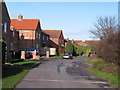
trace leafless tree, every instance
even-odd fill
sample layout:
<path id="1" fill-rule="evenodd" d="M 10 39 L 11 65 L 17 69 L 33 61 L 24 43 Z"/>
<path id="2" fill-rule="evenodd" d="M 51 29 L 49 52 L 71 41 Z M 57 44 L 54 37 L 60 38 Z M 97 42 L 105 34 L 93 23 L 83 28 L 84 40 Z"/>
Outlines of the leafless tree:
<path id="1" fill-rule="evenodd" d="M 117 27 L 117 21 L 116 17 L 105 17 L 103 18 L 102 17 L 98 18 L 98 19 L 95 25 L 94 24 L 95 28 L 94 30 L 90 30 L 91 34 L 92 34 L 93 38 L 98 38 L 102 40 L 103 39 L 107 37 L 107 33 L 110 32 L 112 32 L 118 29 L 116 29 Z"/>
<path id="2" fill-rule="evenodd" d="M 94 47 L 97 53 L 97 56 L 103 58 L 105 61 L 115 63 L 120 65 L 120 61 L 119 57 L 120 58 L 118 54 L 120 53 L 120 47 L 118 46 L 119 44 L 118 45 L 119 41 L 119 35 L 118 35 L 120 32 L 118 30 L 117 20 L 116 17 L 106 17 L 104 18 L 100 17 L 97 21 L 96 25 L 95 23 L 95 28 L 97 29 L 90 31 L 94 36 L 95 37 L 100 39 L 100 42 Z"/>

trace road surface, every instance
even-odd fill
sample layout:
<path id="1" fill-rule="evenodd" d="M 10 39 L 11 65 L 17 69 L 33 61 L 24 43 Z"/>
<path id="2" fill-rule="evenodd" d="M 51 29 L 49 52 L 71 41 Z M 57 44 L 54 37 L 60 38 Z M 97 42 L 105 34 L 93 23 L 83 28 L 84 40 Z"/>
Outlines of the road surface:
<path id="1" fill-rule="evenodd" d="M 34 68 L 31 70 L 29 72 L 23 79 L 16 87 L 17 88 L 106 88 L 111 87 L 110 85 L 106 83 L 106 81 L 101 79 L 101 80 L 96 78 L 93 76 L 89 74 L 84 70 L 87 66 L 83 64 L 84 61 L 88 59 L 88 57 L 75 57 L 72 59 L 48 59 L 42 62 L 39 67 Z"/>

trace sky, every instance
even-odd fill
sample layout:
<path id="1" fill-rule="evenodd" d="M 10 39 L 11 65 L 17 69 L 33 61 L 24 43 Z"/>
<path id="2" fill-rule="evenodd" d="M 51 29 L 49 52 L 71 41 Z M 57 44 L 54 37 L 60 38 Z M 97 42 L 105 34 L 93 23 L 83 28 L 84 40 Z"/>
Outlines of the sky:
<path id="1" fill-rule="evenodd" d="M 89 31 L 92 29 L 94 29 L 94 25 L 99 17 L 111 16 L 115 16 L 118 17 L 118 3 L 116 2 L 6 2 L 6 3 L 11 20 L 12 19 L 17 19 L 18 15 L 21 14 L 22 14 L 24 19 L 40 19 L 41 27 L 44 30 L 63 30 L 64 36 L 66 38 L 77 40 L 95 40 L 92 38 L 90 38 L 91 34 Z"/>

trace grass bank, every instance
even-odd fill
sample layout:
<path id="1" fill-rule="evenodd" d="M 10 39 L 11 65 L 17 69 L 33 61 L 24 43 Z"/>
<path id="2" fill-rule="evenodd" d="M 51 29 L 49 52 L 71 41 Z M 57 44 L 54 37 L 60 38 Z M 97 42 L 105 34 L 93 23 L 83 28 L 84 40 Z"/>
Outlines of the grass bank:
<path id="1" fill-rule="evenodd" d="M 57 59 L 61 59 L 63 57 L 59 56 L 50 56 L 49 58 Z M 42 58 L 46 58 L 46 56 L 42 56 Z"/>
<path id="2" fill-rule="evenodd" d="M 32 66 L 36 66 L 34 65 L 41 62 L 39 61 L 22 61 L 24 62 L 11 63 L 13 64 L 10 63 L 6 65 L 3 65 L 2 70 L 2 79 L 3 77 L 2 82 L 2 86 L 3 90 L 7 88 L 7 89 L 10 88 L 10 89 L 14 88 L 16 84 L 20 82 L 25 75 L 27 74 L 30 69 L 31 68 L 35 68 Z"/>
<path id="3" fill-rule="evenodd" d="M 117 76 L 119 76 L 118 73 L 118 66 L 112 63 L 108 63 L 103 61 L 102 59 L 96 58 L 97 59 L 92 59 L 85 62 L 88 64 L 92 64 L 92 67 L 87 68 L 88 71 L 93 74 L 103 79 L 105 79 L 110 83 L 118 87 L 120 87 L 120 82 L 119 84 L 120 78 Z"/>
<path id="4" fill-rule="evenodd" d="M 59 59 L 63 57 L 60 56 L 50 56 L 49 58 Z"/>

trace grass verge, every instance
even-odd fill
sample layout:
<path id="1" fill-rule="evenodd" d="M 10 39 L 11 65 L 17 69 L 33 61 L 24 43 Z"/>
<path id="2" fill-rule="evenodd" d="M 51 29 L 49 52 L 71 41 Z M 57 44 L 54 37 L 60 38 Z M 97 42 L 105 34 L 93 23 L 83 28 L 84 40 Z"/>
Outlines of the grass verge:
<path id="1" fill-rule="evenodd" d="M 88 68 L 87 67 L 88 72 L 89 72 L 103 79 L 105 79 L 110 83 L 111 83 L 116 86 L 119 87 L 120 87 L 120 82 L 119 84 L 120 78 L 118 77 L 118 73 L 116 72 L 117 68 L 117 65 L 115 65 L 111 63 L 104 62 L 102 59 L 98 58 L 94 59 L 88 60 L 87 59 L 86 64 L 90 64 L 93 66 Z"/>
<path id="2" fill-rule="evenodd" d="M 27 74 L 30 69 L 31 68 L 32 68 L 35 63 L 40 63 L 40 61 L 22 61 L 24 62 L 19 62 L 6 65 L 3 65 L 2 70 L 2 88 L 3 90 L 7 88 L 8 90 L 8 88 L 12 90 L 12 88 L 14 88 L 16 84 L 20 82 L 25 75 Z"/>
<path id="3" fill-rule="evenodd" d="M 98 69 L 91 67 L 92 68 L 87 68 L 88 71 L 99 77 L 103 79 L 105 79 L 110 83 L 114 84 L 115 86 L 119 86 L 119 82 L 120 78 L 118 81 L 118 76 L 115 76 L 110 73 L 99 71 Z"/>
<path id="4" fill-rule="evenodd" d="M 60 56 L 52 56 L 50 57 L 49 58 L 59 59 L 63 57 Z"/>

